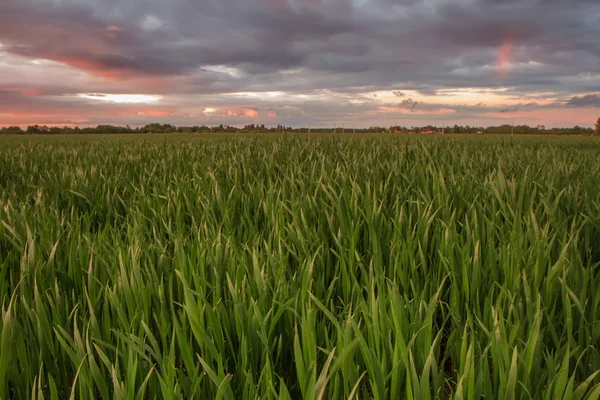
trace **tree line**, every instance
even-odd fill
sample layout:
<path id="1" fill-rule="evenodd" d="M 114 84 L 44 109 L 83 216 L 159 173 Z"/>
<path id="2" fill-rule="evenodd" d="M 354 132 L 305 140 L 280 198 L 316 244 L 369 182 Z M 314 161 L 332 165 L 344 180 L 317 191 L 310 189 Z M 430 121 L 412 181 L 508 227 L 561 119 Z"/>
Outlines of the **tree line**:
<path id="1" fill-rule="evenodd" d="M 177 126 L 170 124 L 164 124 L 154 123 L 134 128 L 130 126 L 99 125 L 95 127 L 87 127 L 83 128 L 66 126 L 62 127 L 49 127 L 45 125 L 32 125 L 24 129 L 18 126 L 0 127 L 0 134 L 96 134 L 183 133 L 234 133 L 238 132 L 259 133 L 278 132 L 301 133 L 394 133 L 402 134 L 417 133 L 472 134 L 513 134 L 518 135 L 529 134 L 564 135 L 600 135 L 600 118 L 593 129 L 576 126 L 571 128 L 550 128 L 540 125 L 534 127 L 526 125 L 505 125 L 485 127 L 455 125 L 446 127 L 442 127 L 430 125 L 418 127 L 392 126 L 388 127 L 375 126 L 357 129 L 340 127 L 324 128 L 293 128 L 289 126 L 279 125 L 270 128 L 264 125 L 252 124 L 240 128 L 223 124 L 216 126 Z"/>

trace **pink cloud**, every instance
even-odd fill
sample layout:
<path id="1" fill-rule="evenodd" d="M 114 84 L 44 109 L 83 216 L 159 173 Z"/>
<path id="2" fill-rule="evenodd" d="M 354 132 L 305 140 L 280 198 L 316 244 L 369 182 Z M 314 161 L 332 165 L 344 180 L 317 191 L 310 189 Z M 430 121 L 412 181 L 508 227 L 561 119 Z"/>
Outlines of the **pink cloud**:
<path id="1" fill-rule="evenodd" d="M 508 113 L 494 113 L 482 114 L 482 116 L 500 118 L 506 121 L 511 121 L 517 124 L 522 124 L 535 125 L 539 124 L 556 127 L 571 127 L 575 125 L 584 126 L 590 126 L 597 120 L 599 113 L 597 108 L 571 108 L 567 109 L 559 108 L 546 108 L 527 111 L 520 111 Z"/>
<path id="2" fill-rule="evenodd" d="M 113 25 L 109 25 L 111 26 L 107 26 L 104 30 L 107 36 L 113 39 L 117 38 L 119 33 L 128 30 L 125 28 L 120 27 Z"/>
<path id="3" fill-rule="evenodd" d="M 273 10 L 279 12 L 287 13 L 291 12 L 291 9 L 287 1 L 288 0 L 269 0 L 269 7 Z"/>
<path id="4" fill-rule="evenodd" d="M 506 34 L 500 49 L 496 61 L 496 73 L 498 77 L 504 76 L 506 72 L 506 66 L 510 61 L 512 57 L 513 50 L 513 46 L 515 38 L 514 34 L 511 29 Z"/>
<path id="5" fill-rule="evenodd" d="M 122 69 L 109 69 L 105 68 L 102 64 L 91 59 L 86 58 L 72 57 L 53 57 L 52 60 L 79 69 L 87 71 L 97 76 L 107 79 L 116 79 L 123 76 L 125 71 Z"/>

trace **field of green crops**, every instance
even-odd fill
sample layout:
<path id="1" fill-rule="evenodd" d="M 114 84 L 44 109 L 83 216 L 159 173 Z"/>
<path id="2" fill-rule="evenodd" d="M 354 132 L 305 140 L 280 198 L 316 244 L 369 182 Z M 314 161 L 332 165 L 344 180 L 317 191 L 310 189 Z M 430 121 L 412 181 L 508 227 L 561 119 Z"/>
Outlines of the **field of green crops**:
<path id="1" fill-rule="evenodd" d="M 600 391 L 600 142 L 591 138 L 431 137 L 227 137 L 221 138 L 163 137 L 8 137 L 0 139 L 0 399 L 539 399 L 599 399 Z"/>

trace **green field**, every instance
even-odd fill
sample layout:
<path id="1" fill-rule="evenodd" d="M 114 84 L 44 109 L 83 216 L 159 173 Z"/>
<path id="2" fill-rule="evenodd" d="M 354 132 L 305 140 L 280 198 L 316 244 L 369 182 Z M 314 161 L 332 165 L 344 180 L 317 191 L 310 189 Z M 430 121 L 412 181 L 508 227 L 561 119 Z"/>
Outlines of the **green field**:
<path id="1" fill-rule="evenodd" d="M 600 399 L 600 142 L 592 138 L 356 136 L 143 136 L 0 137 L 0 399 L 350 399 Z"/>

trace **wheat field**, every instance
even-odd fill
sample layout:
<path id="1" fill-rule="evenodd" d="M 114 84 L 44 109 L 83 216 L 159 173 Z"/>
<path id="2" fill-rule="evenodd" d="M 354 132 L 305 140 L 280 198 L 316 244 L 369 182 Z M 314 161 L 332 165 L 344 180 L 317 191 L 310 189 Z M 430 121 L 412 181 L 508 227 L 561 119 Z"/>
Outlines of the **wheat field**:
<path id="1" fill-rule="evenodd" d="M 600 142 L 591 138 L 336 136 L 152 136 L 138 137 L 0 137 L 0 399 L 600 399 Z"/>

